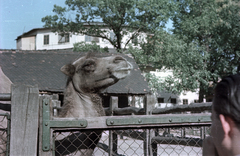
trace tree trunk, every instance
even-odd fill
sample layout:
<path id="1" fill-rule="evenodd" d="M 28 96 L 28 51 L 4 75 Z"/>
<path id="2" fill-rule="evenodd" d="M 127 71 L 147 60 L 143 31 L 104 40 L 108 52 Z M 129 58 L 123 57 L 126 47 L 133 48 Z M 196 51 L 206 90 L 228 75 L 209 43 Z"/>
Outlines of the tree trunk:
<path id="1" fill-rule="evenodd" d="M 204 98 L 204 95 L 205 91 L 204 91 L 202 83 L 200 83 L 200 87 L 198 88 L 200 88 L 199 93 L 199 103 L 203 102 Z"/>

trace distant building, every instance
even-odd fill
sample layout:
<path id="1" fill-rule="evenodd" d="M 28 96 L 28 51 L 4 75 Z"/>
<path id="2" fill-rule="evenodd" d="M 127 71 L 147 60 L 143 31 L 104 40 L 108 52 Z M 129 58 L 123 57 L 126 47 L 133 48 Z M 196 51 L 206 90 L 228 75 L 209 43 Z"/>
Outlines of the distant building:
<path id="1" fill-rule="evenodd" d="M 81 34 L 69 33 L 62 34 L 53 32 L 48 28 L 35 28 L 17 37 L 16 41 L 16 45 L 18 50 L 47 50 L 60 49 L 64 49 L 73 48 L 73 44 L 79 42 L 85 42 L 90 43 L 93 41 L 102 48 L 107 47 L 111 49 L 115 48 L 110 44 L 110 42 L 105 39 L 100 38 L 98 37 L 94 37 L 86 35 Z M 131 42 L 133 46 L 138 46 L 138 40 L 139 39 L 135 38 L 130 41 L 130 44 Z M 107 28 L 105 28 L 108 32 L 108 34 L 110 38 L 114 38 L 115 34 Z M 128 39 L 130 39 L 130 36 L 125 35 L 123 38 L 123 44 L 127 42 Z"/>
<path id="2" fill-rule="evenodd" d="M 158 100 L 156 107 L 160 107 L 161 108 L 173 106 L 177 104 L 182 105 L 187 105 L 193 103 L 198 103 L 199 101 L 199 94 L 196 92 L 192 92 L 188 91 L 184 92 L 179 95 L 167 92 L 162 91 L 158 91 L 156 97 L 157 95 L 157 102 Z M 163 80 L 168 76 L 170 76 L 174 73 L 170 70 L 165 70 L 163 71 L 159 70 L 155 70 L 157 71 L 152 71 L 149 73 L 155 74 L 157 76 L 162 80 Z"/>

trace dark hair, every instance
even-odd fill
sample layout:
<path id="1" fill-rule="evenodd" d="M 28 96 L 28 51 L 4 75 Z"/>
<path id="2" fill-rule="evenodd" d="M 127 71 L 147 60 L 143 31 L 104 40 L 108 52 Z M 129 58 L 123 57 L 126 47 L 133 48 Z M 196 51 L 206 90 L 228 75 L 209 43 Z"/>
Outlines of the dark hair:
<path id="1" fill-rule="evenodd" d="M 213 108 L 217 114 L 222 114 L 226 116 L 228 116 L 233 119 L 236 123 L 240 124 L 240 75 L 238 74 L 236 75 L 231 75 L 226 77 L 222 79 L 222 81 L 218 83 L 215 89 L 214 103 Z"/>

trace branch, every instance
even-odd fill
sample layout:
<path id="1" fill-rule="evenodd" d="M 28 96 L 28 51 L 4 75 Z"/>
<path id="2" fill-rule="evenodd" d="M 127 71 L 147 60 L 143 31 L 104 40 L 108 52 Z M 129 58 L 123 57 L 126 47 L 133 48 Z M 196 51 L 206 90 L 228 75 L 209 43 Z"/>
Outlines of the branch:
<path id="1" fill-rule="evenodd" d="M 139 34 L 140 30 L 142 27 L 138 28 L 138 29 L 130 38 L 126 43 L 124 47 L 124 50 L 128 44 L 135 36 Z"/>

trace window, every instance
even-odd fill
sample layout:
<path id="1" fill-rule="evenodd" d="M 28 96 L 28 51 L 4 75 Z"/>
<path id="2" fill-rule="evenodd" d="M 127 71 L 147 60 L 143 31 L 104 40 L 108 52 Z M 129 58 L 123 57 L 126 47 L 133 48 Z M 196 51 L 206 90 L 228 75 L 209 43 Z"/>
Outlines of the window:
<path id="1" fill-rule="evenodd" d="M 65 43 L 69 42 L 69 34 L 68 33 L 66 34 L 59 34 L 58 37 L 58 43 Z"/>
<path id="2" fill-rule="evenodd" d="M 99 38 L 97 37 L 92 37 L 92 42 L 100 43 L 99 42 Z"/>
<path id="3" fill-rule="evenodd" d="M 85 36 L 85 42 L 94 42 L 99 43 L 99 38 L 98 37 L 94 37 L 86 35 Z"/>
<path id="4" fill-rule="evenodd" d="M 171 102 L 172 104 L 176 104 L 177 102 L 176 103 L 176 98 L 171 98 Z"/>
<path id="5" fill-rule="evenodd" d="M 44 35 L 44 42 L 43 40 L 44 44 L 44 45 L 48 45 L 49 43 L 49 35 Z"/>
<path id="6" fill-rule="evenodd" d="M 164 103 L 164 98 L 157 98 L 159 104 L 160 103 Z"/>
<path id="7" fill-rule="evenodd" d="M 111 41 L 116 40 L 117 40 L 117 38 L 114 32 L 110 32 L 110 37 Z"/>
<path id="8" fill-rule="evenodd" d="M 194 100 L 194 103 L 199 103 L 199 100 Z"/>
<path id="9" fill-rule="evenodd" d="M 85 42 L 91 42 L 91 36 L 85 35 Z"/>
<path id="10" fill-rule="evenodd" d="M 183 99 L 183 104 L 188 104 L 188 99 Z"/>

